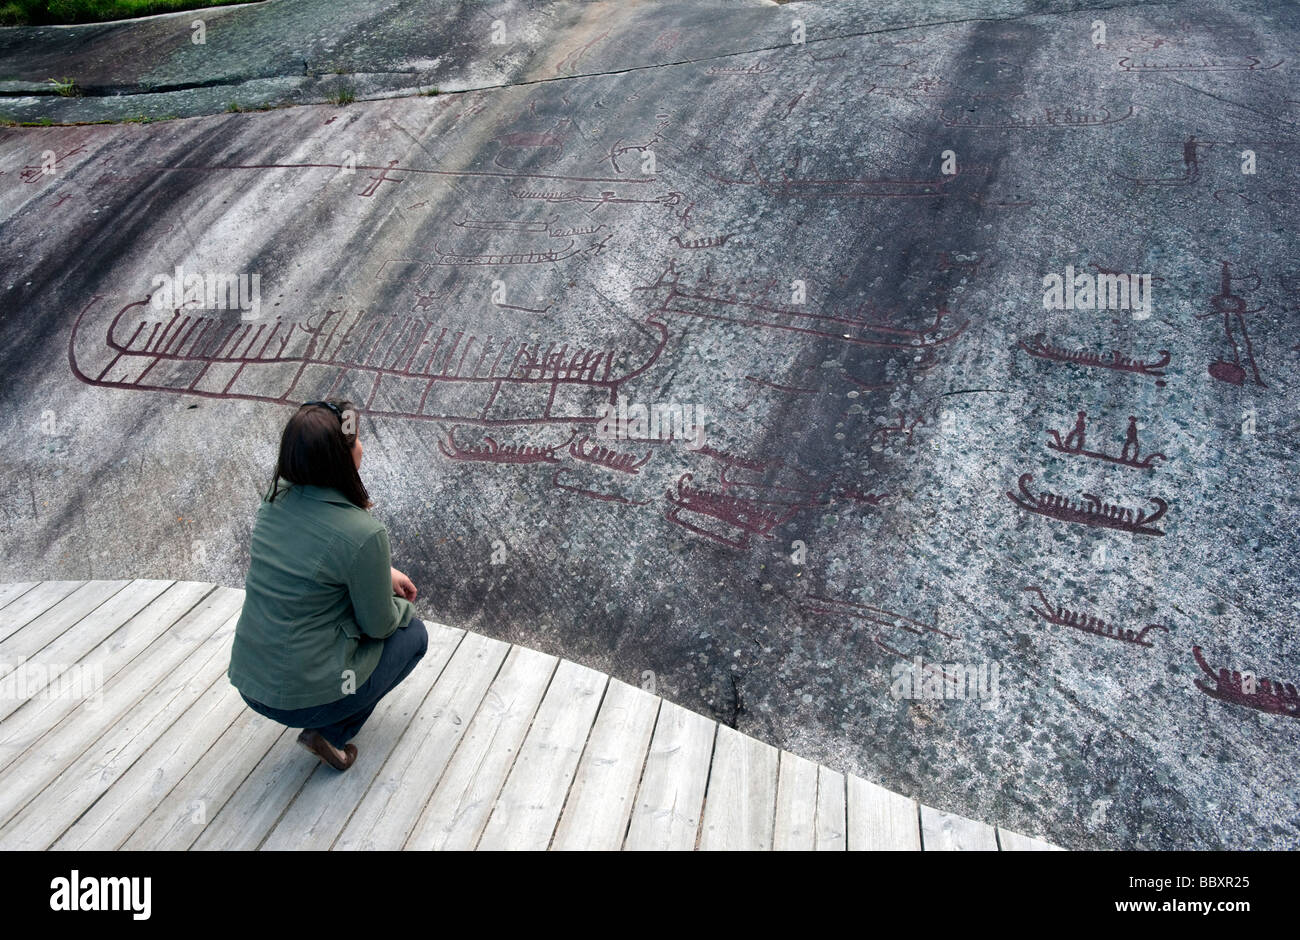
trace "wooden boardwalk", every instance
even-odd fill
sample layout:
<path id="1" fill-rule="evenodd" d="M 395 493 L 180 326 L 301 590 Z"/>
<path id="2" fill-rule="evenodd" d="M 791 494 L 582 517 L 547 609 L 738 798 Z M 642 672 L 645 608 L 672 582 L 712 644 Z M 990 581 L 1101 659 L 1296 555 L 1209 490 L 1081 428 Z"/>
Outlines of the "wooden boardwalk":
<path id="1" fill-rule="evenodd" d="M 429 621 L 429 651 L 414 672 L 382 701 L 358 738 L 358 763 L 340 775 L 295 744 L 296 733 L 249 711 L 226 677 L 230 647 L 244 592 L 207 583 L 137 580 L 24 582 L 0 585 L 0 849 L 772 849 L 1021 850 L 1054 848 L 1043 842 L 927 807 L 862 779 L 813 764 L 582 665 Z"/>

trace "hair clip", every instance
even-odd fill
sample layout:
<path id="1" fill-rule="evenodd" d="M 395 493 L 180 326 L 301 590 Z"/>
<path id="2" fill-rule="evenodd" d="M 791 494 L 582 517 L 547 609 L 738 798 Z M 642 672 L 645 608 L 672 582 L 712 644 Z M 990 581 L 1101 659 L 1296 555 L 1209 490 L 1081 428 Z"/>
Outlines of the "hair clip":
<path id="1" fill-rule="evenodd" d="M 343 419 L 342 414 L 337 406 L 329 402 L 323 401 L 309 401 L 303 403 L 302 407 L 317 405 L 325 407 L 334 412 L 341 422 Z"/>

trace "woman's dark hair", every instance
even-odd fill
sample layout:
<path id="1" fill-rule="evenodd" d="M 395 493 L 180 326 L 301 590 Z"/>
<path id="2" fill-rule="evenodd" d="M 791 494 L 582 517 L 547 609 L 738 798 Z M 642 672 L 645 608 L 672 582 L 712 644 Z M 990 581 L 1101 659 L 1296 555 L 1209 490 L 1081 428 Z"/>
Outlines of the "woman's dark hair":
<path id="1" fill-rule="evenodd" d="M 282 435 L 278 458 L 267 501 L 274 501 L 281 478 L 293 484 L 333 488 L 341 491 L 348 500 L 362 509 L 369 509 L 372 505 L 365 487 L 360 478 L 352 454 L 356 439 L 356 430 L 359 414 L 349 401 L 338 399 L 330 399 L 324 402 L 306 402 L 288 422 Z"/>

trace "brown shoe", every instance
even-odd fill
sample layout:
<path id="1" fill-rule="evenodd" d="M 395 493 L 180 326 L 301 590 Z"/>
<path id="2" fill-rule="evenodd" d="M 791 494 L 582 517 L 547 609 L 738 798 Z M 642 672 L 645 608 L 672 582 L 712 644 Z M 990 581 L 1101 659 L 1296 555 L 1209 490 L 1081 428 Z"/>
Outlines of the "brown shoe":
<path id="1" fill-rule="evenodd" d="M 321 736 L 319 732 L 314 729 L 304 729 L 297 738 L 297 742 L 306 749 L 337 770 L 344 771 L 351 767 L 357 756 L 357 747 L 350 743 L 346 744 L 343 750 L 336 748 Z"/>

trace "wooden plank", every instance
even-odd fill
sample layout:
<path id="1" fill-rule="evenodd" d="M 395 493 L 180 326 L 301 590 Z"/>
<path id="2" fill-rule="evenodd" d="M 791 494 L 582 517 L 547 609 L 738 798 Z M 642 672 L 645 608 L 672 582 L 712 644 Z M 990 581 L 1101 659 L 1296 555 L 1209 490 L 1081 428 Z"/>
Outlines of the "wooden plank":
<path id="1" fill-rule="evenodd" d="M 12 582 L 0 584 L 0 610 L 23 594 L 40 583 L 36 581 L 28 581 L 24 582 Z"/>
<path id="2" fill-rule="evenodd" d="M 212 615 L 218 619 L 238 610 L 244 593 L 225 588 L 219 598 L 211 584 L 182 583 L 173 585 L 151 604 L 81 658 L 77 665 L 95 679 L 103 678 L 103 689 L 117 682 L 118 674 L 130 667 L 131 662 L 186 617 L 219 605 L 224 613 Z M 69 718 L 79 707 L 91 712 L 100 705 L 71 697 L 49 693 L 15 702 L 0 702 L 0 768 L 14 761 L 45 734 Z M 76 650 L 77 640 L 68 637 L 66 649 Z M 196 635 L 190 638 L 196 646 L 204 637 Z"/>
<path id="3" fill-rule="evenodd" d="M 215 680 L 197 701 L 182 712 L 176 720 L 140 757 L 128 770 L 116 779 L 100 797 L 51 847 L 57 850 L 116 850 L 124 843 L 181 779 L 185 777 L 247 707 L 224 675 Z"/>
<path id="4" fill-rule="evenodd" d="M 629 850 L 694 850 L 705 796 L 717 723 L 665 700 L 661 706 L 624 847 Z"/>
<path id="5" fill-rule="evenodd" d="M 996 835 L 992 826 L 954 814 L 941 812 L 922 803 L 921 813 L 922 844 L 925 851 L 998 851 Z"/>
<path id="6" fill-rule="evenodd" d="M 846 780 L 847 800 L 847 821 L 846 848 L 853 851 L 919 851 L 922 847 L 916 802 L 849 773 Z"/>
<path id="7" fill-rule="evenodd" d="M 1066 851 L 1062 848 L 1039 839 L 1022 835 L 1022 834 L 999 827 L 996 830 L 999 848 L 1003 851 Z"/>
<path id="8" fill-rule="evenodd" d="M 477 847 L 484 850 L 545 850 L 550 843 L 608 683 L 607 675 L 569 661 L 562 661 L 555 673 L 490 816 Z"/>
<path id="9" fill-rule="evenodd" d="M 298 729 L 286 729 L 275 745 L 252 770 L 193 842 L 195 850 L 251 850 L 259 847 L 308 779 L 319 769 L 320 761 L 301 748 L 296 742 Z M 341 772 L 326 768 L 337 779 Z"/>
<path id="10" fill-rule="evenodd" d="M 218 630 L 146 689 L 133 706 L 102 734 L 88 740 L 84 751 L 0 829 L 0 850 L 44 850 L 54 843 L 100 796 L 146 752 L 177 719 L 215 683 L 228 667 L 237 616 L 233 613 Z"/>
<path id="11" fill-rule="evenodd" d="M 150 603 L 176 582 L 167 580 L 136 579 L 129 581 L 90 581 L 17 631 L 0 642 L 0 661 L 11 663 L 20 656 L 32 657 L 70 634 L 83 635 L 88 627 L 97 627 L 108 619 L 115 629 Z M 82 647 L 83 652 L 93 647 L 94 643 Z M 100 632 L 96 643 L 108 634 Z"/>
<path id="12" fill-rule="evenodd" d="M 846 781 L 844 775 L 823 766 L 818 767 L 818 804 L 815 830 L 816 834 L 815 847 L 818 851 L 827 850 L 844 851 L 847 847 Z"/>
<path id="13" fill-rule="evenodd" d="M 156 685 L 177 668 L 211 635 L 234 628 L 244 592 L 219 587 L 186 613 L 133 660 L 130 667 L 122 670 L 106 683 L 100 701 L 87 701 L 81 709 L 61 698 L 46 700 L 68 705 L 64 718 L 46 732 L 40 727 L 24 730 L 21 711 L 0 726 L 0 826 L 8 822 L 16 813 L 129 712 Z"/>
<path id="14" fill-rule="evenodd" d="M 353 766 L 343 775 L 321 762 L 260 847 L 264 850 L 329 850 L 405 734 L 415 729 L 413 718 L 426 702 L 426 697 L 463 638 L 463 631 L 431 630 L 427 653 L 400 685 L 381 700 L 357 737 L 358 757 Z"/>
<path id="15" fill-rule="evenodd" d="M 121 847 L 127 850 L 172 851 L 189 849 L 261 761 L 273 750 L 293 741 L 298 731 L 284 728 L 246 707 L 232 687 L 229 693 L 236 697 L 244 708 L 235 721 L 136 828 Z"/>
<path id="16" fill-rule="evenodd" d="M 80 581 L 44 581 L 0 609 L 0 641 L 8 637 L 82 586 L 86 582 Z"/>
<path id="17" fill-rule="evenodd" d="M 765 851 L 773 848 L 779 757 L 779 750 L 725 725 L 719 725 L 704 807 L 703 823 L 699 846 L 700 850 Z"/>
<path id="18" fill-rule="evenodd" d="M 812 762 L 782 750 L 780 754 L 778 773 L 777 800 L 773 847 L 776 851 L 808 851 L 816 848 L 816 825 L 819 806 L 818 797 L 818 766 Z"/>
<path id="19" fill-rule="evenodd" d="M 35 655 L 80 621 L 91 616 L 94 611 L 115 595 L 130 585 L 131 581 L 119 580 L 115 581 L 88 581 L 54 605 L 0 642 L 0 662 L 14 664 Z"/>
<path id="20" fill-rule="evenodd" d="M 478 713 L 492 683 L 510 653 L 510 644 L 467 632 L 413 720 L 412 725 L 379 774 L 333 847 L 344 850 L 401 848 L 423 808 Z"/>
<path id="21" fill-rule="evenodd" d="M 274 744 L 212 818 L 191 845 L 194 850 L 247 851 L 256 849 L 319 763 L 319 759 L 309 754 L 295 742 L 299 729 L 289 729 L 263 718 L 263 722 L 283 731 Z"/>
<path id="22" fill-rule="evenodd" d="M 418 850 L 440 849 L 471 850 L 478 842 L 501 789 L 560 661 L 543 653 L 513 646 L 426 804 L 422 808 L 403 847 Z"/>
<path id="23" fill-rule="evenodd" d="M 611 679 L 550 847 L 554 850 L 588 850 L 611 851 L 620 849 L 627 830 L 661 701 L 658 697 L 615 679 Z"/>
<path id="24" fill-rule="evenodd" d="M 53 648 L 58 641 L 69 639 L 69 634 L 76 636 L 94 635 L 95 642 L 75 647 L 82 655 L 177 582 L 166 580 L 138 579 L 130 581 L 96 581 L 88 582 L 12 635 L 0 642 L 0 661 L 12 662 L 19 656 L 30 657 Z M 65 662 L 76 661 L 63 651 L 58 658 Z M 111 629 L 98 629 L 109 624 Z"/>
<path id="25" fill-rule="evenodd" d="M 541 848 L 570 849 L 724 848 L 1062 851 L 1048 842 L 937 810 L 774 748 L 579 665 L 429 622 L 430 652 L 415 673 L 381 703 L 365 729 L 374 771 L 360 763 L 344 776 L 313 760 L 294 744 L 296 733 L 249 711 L 224 675 L 242 592 L 205 584 L 139 580 L 130 582 L 22 582 L 0 585 L 0 662 L 98 665 L 109 680 L 99 709 L 67 696 L 33 694 L 23 701 L 0 701 L 0 849 L 318 848 Z M 452 662 L 467 643 L 487 652 L 444 687 Z"/>
<path id="26" fill-rule="evenodd" d="M 92 601 L 94 595 L 84 596 L 79 604 L 70 606 L 69 602 L 81 592 L 76 592 L 0 644 L 0 662 L 12 665 L 27 660 L 27 667 L 24 671 L 24 696 L 9 698 L 0 697 L 0 719 L 6 718 L 49 686 L 52 676 L 57 678 L 83 659 L 96 646 L 152 602 L 176 582 L 162 581 L 135 581 L 110 594 L 106 600 L 72 623 L 60 624 L 53 618 Z M 102 673 L 102 666 L 86 663 L 95 672 Z M 117 582 L 98 582 L 103 593 L 108 585 Z"/>

